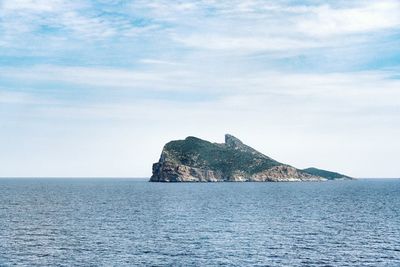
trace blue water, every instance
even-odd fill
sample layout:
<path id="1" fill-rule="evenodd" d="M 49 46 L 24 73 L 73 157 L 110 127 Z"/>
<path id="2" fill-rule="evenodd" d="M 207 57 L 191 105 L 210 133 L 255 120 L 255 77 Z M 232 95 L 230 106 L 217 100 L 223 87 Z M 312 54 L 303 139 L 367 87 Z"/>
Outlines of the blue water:
<path id="1" fill-rule="evenodd" d="M 217 265 L 236 266 L 400 266 L 400 180 L 369 180 L 310 183 L 228 183 L 179 184 L 150 183 L 143 180 L 125 179 L 0 179 L 0 266 L 123 266 L 142 265 L 213 266 Z"/>

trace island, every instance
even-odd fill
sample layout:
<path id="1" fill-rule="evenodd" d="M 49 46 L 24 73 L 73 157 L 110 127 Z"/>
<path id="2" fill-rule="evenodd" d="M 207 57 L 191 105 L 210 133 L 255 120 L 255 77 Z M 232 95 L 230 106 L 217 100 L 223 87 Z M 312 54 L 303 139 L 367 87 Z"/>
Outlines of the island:
<path id="1" fill-rule="evenodd" d="M 178 140 L 169 142 L 164 146 L 159 161 L 153 164 L 151 182 L 282 182 L 305 181 L 321 181 L 341 179 L 353 179 L 351 177 L 338 173 L 315 168 L 299 169 L 289 165 L 281 163 L 271 158 L 244 144 L 237 138 L 226 133 L 225 138 L 225 143 L 214 143 L 195 137 L 190 136 L 183 140 Z"/>

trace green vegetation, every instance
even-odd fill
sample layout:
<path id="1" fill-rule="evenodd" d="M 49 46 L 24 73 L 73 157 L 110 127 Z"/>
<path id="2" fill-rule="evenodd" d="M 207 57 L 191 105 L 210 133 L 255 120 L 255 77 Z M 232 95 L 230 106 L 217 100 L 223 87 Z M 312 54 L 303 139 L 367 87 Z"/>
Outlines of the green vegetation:
<path id="1" fill-rule="evenodd" d="M 230 145 L 213 143 L 194 137 L 189 137 L 184 140 L 172 141 L 166 144 L 164 148 L 163 153 L 167 160 L 180 164 L 199 168 L 215 170 L 216 171 L 220 171 L 226 174 L 231 174 L 235 172 L 242 172 L 245 174 L 253 174 L 270 168 L 282 164 L 241 143 L 241 142 Z"/>

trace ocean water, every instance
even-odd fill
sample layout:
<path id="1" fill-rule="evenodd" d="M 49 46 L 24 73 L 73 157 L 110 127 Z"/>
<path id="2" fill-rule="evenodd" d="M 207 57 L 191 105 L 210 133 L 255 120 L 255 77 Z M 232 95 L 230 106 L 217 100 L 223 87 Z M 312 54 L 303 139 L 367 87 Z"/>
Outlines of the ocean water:
<path id="1" fill-rule="evenodd" d="M 126 179 L 0 179 L 0 266 L 210 266 L 400 266 L 400 180 L 383 179 L 308 183 L 209 183 L 184 184 L 150 183 L 144 180 Z"/>

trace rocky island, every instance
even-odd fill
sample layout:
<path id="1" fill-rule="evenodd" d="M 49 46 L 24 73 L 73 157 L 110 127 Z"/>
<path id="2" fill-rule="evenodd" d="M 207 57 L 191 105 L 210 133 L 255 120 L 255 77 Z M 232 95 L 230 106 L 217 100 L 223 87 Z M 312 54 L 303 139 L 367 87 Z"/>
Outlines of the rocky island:
<path id="1" fill-rule="evenodd" d="M 245 181 L 258 182 L 303 181 L 320 181 L 340 179 L 353 179 L 347 176 L 337 173 L 314 168 L 298 169 L 289 165 L 281 163 L 267 156 L 244 144 L 239 139 L 226 133 L 225 138 L 225 143 L 213 143 L 194 137 L 188 137 L 184 140 L 171 141 L 164 146 L 159 162 L 153 164 L 153 173 L 150 179 L 151 182 L 243 182 Z"/>

